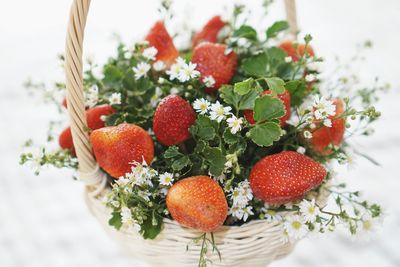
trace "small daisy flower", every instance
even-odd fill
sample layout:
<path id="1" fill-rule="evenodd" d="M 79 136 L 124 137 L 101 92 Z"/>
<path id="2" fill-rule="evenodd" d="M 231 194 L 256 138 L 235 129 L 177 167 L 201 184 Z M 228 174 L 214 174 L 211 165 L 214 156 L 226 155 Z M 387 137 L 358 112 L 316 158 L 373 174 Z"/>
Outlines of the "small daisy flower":
<path id="1" fill-rule="evenodd" d="M 300 211 L 306 222 L 314 223 L 319 215 L 320 214 L 320 210 L 318 206 L 316 206 L 315 201 L 315 199 L 314 198 L 311 202 L 305 199 L 299 204 Z"/>
<path id="2" fill-rule="evenodd" d="M 155 56 L 157 55 L 158 51 L 155 47 L 150 47 L 145 49 L 144 48 L 142 55 L 148 60 L 155 60 Z"/>
<path id="3" fill-rule="evenodd" d="M 302 218 L 298 215 L 294 215 L 287 218 L 286 217 L 284 224 L 284 228 L 286 231 L 290 239 L 295 240 L 301 239 L 302 238 L 307 235 L 308 231 L 308 229 L 305 223 Z"/>
<path id="4" fill-rule="evenodd" d="M 164 172 L 166 173 L 162 174 L 159 176 L 160 184 L 166 186 L 171 186 L 173 181 L 174 181 L 174 177 L 172 173 Z"/>
<path id="5" fill-rule="evenodd" d="M 229 127 L 232 134 L 236 134 L 237 132 L 241 131 L 243 122 L 243 119 L 241 118 L 237 118 L 236 116 L 232 115 L 231 117 L 227 119 L 227 122 Z"/>
<path id="6" fill-rule="evenodd" d="M 122 207 L 120 215 L 121 215 L 121 220 L 123 224 L 128 224 L 132 222 L 133 222 L 132 214 L 130 209 L 127 207 Z"/>
<path id="7" fill-rule="evenodd" d="M 162 71 L 166 68 L 166 64 L 162 61 L 158 60 L 160 61 L 156 61 L 153 65 L 153 69 L 158 72 Z"/>
<path id="8" fill-rule="evenodd" d="M 97 85 L 93 85 L 93 86 L 89 88 L 85 95 L 85 105 L 89 107 L 93 107 L 98 103 L 99 97 L 99 90 Z"/>
<path id="9" fill-rule="evenodd" d="M 269 209 L 265 211 L 264 216 L 265 220 L 270 223 L 282 222 L 281 221 L 283 220 L 282 216 L 277 213 L 277 211 L 270 209 Z"/>
<path id="10" fill-rule="evenodd" d="M 367 214 L 364 214 L 359 222 L 358 221 L 357 227 L 360 232 L 365 233 L 370 233 L 375 231 L 376 225 L 376 220 L 373 219 L 371 215 Z"/>
<path id="11" fill-rule="evenodd" d="M 156 107 L 160 101 L 161 100 L 160 98 L 162 95 L 162 91 L 160 87 L 156 87 L 155 94 L 151 97 L 150 102 L 152 106 L 152 107 Z"/>
<path id="12" fill-rule="evenodd" d="M 291 63 L 293 60 L 291 56 L 288 56 L 284 58 L 285 62 L 287 63 Z"/>
<path id="13" fill-rule="evenodd" d="M 296 151 L 301 154 L 305 154 L 306 150 L 304 147 L 300 146 L 299 146 Z"/>
<path id="14" fill-rule="evenodd" d="M 330 116 L 334 116 L 336 112 L 336 107 L 333 103 L 333 101 L 327 100 L 326 100 L 324 96 L 320 97 L 317 95 L 315 95 L 314 98 L 313 109 L 314 107 L 314 115 L 317 120 L 321 120 L 326 118 Z"/>
<path id="15" fill-rule="evenodd" d="M 214 76 L 209 75 L 211 76 L 208 76 L 204 77 L 202 81 L 203 81 L 204 85 L 208 88 L 212 88 L 215 84 L 216 82 L 214 78 L 212 77 Z"/>
<path id="16" fill-rule="evenodd" d="M 107 118 L 107 116 L 105 115 L 101 115 L 100 118 L 101 121 L 105 122 Z"/>
<path id="17" fill-rule="evenodd" d="M 161 77 L 159 77 L 158 82 L 160 84 L 164 84 L 166 80 L 165 78 Z"/>
<path id="18" fill-rule="evenodd" d="M 243 221 L 246 222 L 249 216 L 254 215 L 253 210 L 252 212 L 252 208 L 251 206 L 247 206 L 247 207 L 243 209 Z"/>
<path id="19" fill-rule="evenodd" d="M 230 114 L 230 112 L 232 108 L 228 106 L 229 107 L 225 107 L 219 103 L 219 101 L 215 102 L 217 103 L 212 104 L 210 110 L 211 108 L 210 116 L 211 120 L 215 120 L 219 122 L 220 122 L 225 119 L 228 114 Z"/>
<path id="20" fill-rule="evenodd" d="M 312 137 L 312 133 L 311 132 L 306 130 L 306 132 L 305 130 L 303 134 L 306 139 L 311 139 Z"/>
<path id="21" fill-rule="evenodd" d="M 166 74 L 170 76 L 169 78 L 171 81 L 180 77 L 180 74 L 182 69 L 186 64 L 186 62 L 180 57 L 178 57 L 175 63 L 171 66 L 169 70 L 166 71 Z"/>
<path id="22" fill-rule="evenodd" d="M 210 102 L 207 100 L 203 98 L 199 99 L 196 99 L 193 104 L 193 107 L 196 111 L 197 112 L 203 115 L 207 113 L 210 107 Z"/>
<path id="23" fill-rule="evenodd" d="M 323 120 L 323 125 L 330 128 L 331 126 L 332 128 L 332 121 L 330 119 L 327 119 Z"/>
<path id="24" fill-rule="evenodd" d="M 135 79 L 138 80 L 143 77 L 147 76 L 148 71 L 152 68 L 151 67 L 150 64 L 144 62 L 140 62 L 137 66 L 132 68 L 132 69 L 135 74 Z"/>
<path id="25" fill-rule="evenodd" d="M 172 87 L 170 90 L 170 94 L 173 95 L 177 95 L 180 91 L 177 87 Z"/>
<path id="26" fill-rule="evenodd" d="M 110 105 L 120 105 L 121 103 L 121 93 L 112 93 L 110 97 L 108 99 Z"/>
<path id="27" fill-rule="evenodd" d="M 200 76 L 200 72 L 196 70 L 196 68 L 197 64 L 193 64 L 192 62 L 187 63 L 189 64 L 184 64 L 181 68 L 178 79 L 181 83 L 186 82 L 192 79 L 194 79 Z"/>
<path id="28" fill-rule="evenodd" d="M 312 82 L 316 80 L 316 76 L 313 74 L 309 74 L 305 76 L 306 83 L 307 82 Z"/>

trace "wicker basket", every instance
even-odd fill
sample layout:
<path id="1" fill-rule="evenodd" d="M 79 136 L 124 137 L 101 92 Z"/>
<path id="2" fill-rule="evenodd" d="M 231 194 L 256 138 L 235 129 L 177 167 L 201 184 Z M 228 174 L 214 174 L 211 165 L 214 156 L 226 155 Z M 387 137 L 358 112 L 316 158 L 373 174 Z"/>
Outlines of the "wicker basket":
<path id="1" fill-rule="evenodd" d="M 90 0 L 74 0 L 71 10 L 66 47 L 66 67 L 68 110 L 71 122 L 72 135 L 76 152 L 79 162 L 79 177 L 88 186 L 85 195 L 87 204 L 94 215 L 104 227 L 109 234 L 119 242 L 129 255 L 147 262 L 156 266 L 167 266 L 182 267 L 197 266 L 200 248 L 196 245 L 189 246 L 188 252 L 185 247 L 194 237 L 198 237 L 202 233 L 180 226 L 174 221 L 164 219 L 164 228 L 160 235 L 154 240 L 145 240 L 138 234 L 129 233 L 123 230 L 117 231 L 107 224 L 111 211 L 107 209 L 100 199 L 107 189 L 107 177 L 99 168 L 92 154 L 91 146 L 89 142 L 85 112 L 83 90 L 83 71 L 82 52 L 84 31 L 89 8 Z M 267 265 L 274 260 L 288 254 L 293 248 L 293 244 L 283 241 L 283 231 L 282 224 L 270 223 L 260 220 L 255 220 L 241 226 L 223 226 L 214 233 L 216 242 L 222 256 L 222 262 L 215 253 L 209 256 L 213 266 L 250 266 L 254 267 Z M 285 0 L 286 10 L 292 36 L 295 37 L 297 32 L 296 16 L 294 0 Z"/>

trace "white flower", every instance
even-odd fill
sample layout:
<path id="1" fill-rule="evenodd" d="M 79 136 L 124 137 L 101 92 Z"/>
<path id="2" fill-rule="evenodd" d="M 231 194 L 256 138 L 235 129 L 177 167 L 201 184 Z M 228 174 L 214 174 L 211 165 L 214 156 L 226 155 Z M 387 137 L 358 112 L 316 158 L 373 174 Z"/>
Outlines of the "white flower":
<path id="1" fill-rule="evenodd" d="M 182 65 L 179 75 L 178 80 L 181 82 L 186 82 L 192 79 L 196 78 L 200 76 L 200 72 L 196 70 L 196 68 L 197 64 L 192 64 L 194 63 L 190 62 L 187 64 Z"/>
<path id="2" fill-rule="evenodd" d="M 167 187 L 163 187 L 159 189 L 159 193 L 160 195 L 165 196 L 168 194 L 169 189 Z"/>
<path id="3" fill-rule="evenodd" d="M 269 209 L 264 213 L 264 217 L 267 222 L 272 223 L 281 222 L 283 220 L 282 216 L 278 214 L 275 210 Z"/>
<path id="4" fill-rule="evenodd" d="M 315 110 L 314 111 L 314 115 L 317 120 L 321 120 L 326 118 L 330 116 L 334 116 L 336 111 L 336 107 L 333 103 L 333 102 L 334 101 L 326 100 L 324 96 L 319 97 L 318 95 L 315 95 L 314 98 L 313 106 Z"/>
<path id="5" fill-rule="evenodd" d="M 156 87 L 155 94 L 151 97 L 150 102 L 152 106 L 152 107 L 156 107 L 160 101 L 161 100 L 160 98 L 162 94 L 162 91 L 160 87 Z"/>
<path id="6" fill-rule="evenodd" d="M 119 186 L 126 186 L 130 181 L 130 180 L 124 177 L 120 177 L 116 182 Z"/>
<path id="7" fill-rule="evenodd" d="M 137 224 L 136 220 L 133 219 L 132 214 L 130 209 L 126 207 L 122 207 L 121 212 L 121 219 L 122 223 L 126 226 L 129 232 L 136 232 L 140 231 L 140 225 Z"/>
<path id="8" fill-rule="evenodd" d="M 163 77 L 159 77 L 158 82 L 160 84 L 164 84 L 165 83 L 165 79 Z"/>
<path id="9" fill-rule="evenodd" d="M 160 184 L 166 186 L 171 186 L 173 181 L 174 181 L 174 177 L 172 173 L 164 172 L 166 173 L 162 174 L 159 176 Z"/>
<path id="10" fill-rule="evenodd" d="M 144 62 L 140 62 L 137 66 L 132 68 L 132 69 L 135 74 L 135 79 L 138 80 L 143 77 L 147 76 L 148 71 L 152 68 L 151 67 L 150 64 Z"/>
<path id="11" fill-rule="evenodd" d="M 316 206 L 315 201 L 315 199 L 314 198 L 311 202 L 305 199 L 299 204 L 300 211 L 306 222 L 314 223 L 319 215 L 320 214 L 320 210 L 318 206 Z"/>
<path id="12" fill-rule="evenodd" d="M 199 99 L 196 99 L 193 104 L 193 107 L 196 111 L 197 112 L 203 115 L 207 113 L 209 109 L 210 105 L 210 102 L 207 100 L 203 98 Z"/>
<path id="13" fill-rule="evenodd" d="M 243 119 L 241 118 L 237 118 L 236 116 L 232 115 L 231 117 L 227 119 L 227 122 L 229 127 L 232 134 L 236 134 L 237 132 L 241 131 L 243 122 Z"/>
<path id="14" fill-rule="evenodd" d="M 330 119 L 327 119 L 323 120 L 323 125 L 330 128 L 331 126 L 332 128 L 332 121 Z"/>
<path id="15" fill-rule="evenodd" d="M 108 99 L 110 105 L 120 105 L 121 103 L 121 93 L 112 93 L 110 97 Z"/>
<path id="16" fill-rule="evenodd" d="M 316 76 L 313 74 L 309 74 L 305 76 L 306 83 L 307 82 L 312 82 L 316 80 Z"/>
<path id="17" fill-rule="evenodd" d="M 178 94 L 180 90 L 176 87 L 172 87 L 170 90 L 170 94 L 173 95 L 177 95 Z"/>
<path id="18" fill-rule="evenodd" d="M 301 154 L 305 154 L 306 150 L 304 147 L 300 146 L 299 146 L 296 151 Z"/>
<path id="19" fill-rule="evenodd" d="M 247 206 L 247 207 L 243 209 L 243 220 L 245 223 L 250 215 L 254 215 L 253 210 L 252 212 L 252 208 L 251 206 Z"/>
<path id="20" fill-rule="evenodd" d="M 306 130 L 306 132 L 305 130 L 303 134 L 306 139 L 311 139 L 312 137 L 312 133 L 311 132 Z"/>
<path id="21" fill-rule="evenodd" d="M 146 59 L 150 60 L 154 60 L 156 55 L 157 55 L 158 51 L 155 47 L 151 47 L 144 49 L 142 54 Z"/>
<path id="22" fill-rule="evenodd" d="M 98 102 L 99 97 L 98 96 L 99 90 L 97 85 L 94 85 L 90 88 L 89 88 L 85 95 L 85 105 L 88 107 L 94 107 Z"/>
<path id="23" fill-rule="evenodd" d="M 171 77 L 169 78 L 171 81 L 180 77 L 180 74 L 182 69 L 186 64 L 186 62 L 180 57 L 178 57 L 175 63 L 171 66 L 169 70 L 165 71 L 167 72 L 165 73 Z"/>
<path id="24" fill-rule="evenodd" d="M 162 61 L 158 60 L 160 61 L 156 61 L 153 65 L 153 69 L 158 72 L 162 71 L 166 68 L 166 64 Z"/>
<path id="25" fill-rule="evenodd" d="M 286 231 L 288 235 L 291 240 L 297 240 L 302 238 L 307 235 L 308 231 L 308 229 L 303 219 L 298 215 L 293 215 L 286 218 L 284 224 L 284 228 Z"/>
<path id="26" fill-rule="evenodd" d="M 210 88 L 214 86 L 216 82 L 214 78 L 212 77 L 214 76 L 209 75 L 211 76 L 207 76 L 202 79 L 204 80 L 202 80 L 206 87 Z"/>
<path id="27" fill-rule="evenodd" d="M 284 58 L 285 62 L 287 63 L 291 63 L 293 60 L 291 56 L 288 56 Z"/>
<path id="28" fill-rule="evenodd" d="M 220 101 L 217 101 L 217 102 L 211 105 L 211 109 L 210 116 L 211 120 L 215 120 L 219 122 L 220 122 L 225 119 L 228 114 L 230 114 L 230 112 L 232 108 L 228 106 L 229 107 L 225 107 L 218 102 Z"/>
<path id="29" fill-rule="evenodd" d="M 375 231 L 376 227 L 376 220 L 370 215 L 366 213 L 366 214 L 363 215 L 360 221 L 358 221 L 357 227 L 360 232 L 363 233 L 370 233 Z"/>

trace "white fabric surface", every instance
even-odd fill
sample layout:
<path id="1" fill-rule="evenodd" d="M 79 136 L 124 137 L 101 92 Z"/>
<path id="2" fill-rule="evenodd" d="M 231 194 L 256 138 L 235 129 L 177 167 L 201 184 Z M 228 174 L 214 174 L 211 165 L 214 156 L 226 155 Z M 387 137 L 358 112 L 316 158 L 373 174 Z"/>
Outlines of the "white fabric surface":
<path id="1" fill-rule="evenodd" d="M 45 139 L 47 121 L 58 117 L 53 109 L 43 106 L 34 98 L 27 96 L 21 85 L 26 78 L 31 76 L 38 80 L 53 81 L 64 77 L 54 56 L 63 50 L 69 4 L 69 0 L 18 0 L 10 1 L 0 0 L 0 112 L 1 116 L 0 139 L 0 267 L 56 267 L 87 266 L 106 267 L 149 266 L 126 257 L 106 235 L 88 211 L 82 199 L 82 184 L 72 180 L 70 171 L 46 170 L 39 178 L 18 165 L 18 156 L 21 151 L 21 145 L 27 138 L 32 137 L 39 142 Z M 324 0 L 299 0 L 298 5 L 300 27 L 315 37 L 314 46 L 318 54 L 326 57 L 330 63 L 335 53 L 347 58 L 354 53 L 355 44 L 371 38 L 376 46 L 368 55 L 369 61 L 358 68 L 364 79 L 371 82 L 376 75 L 394 84 L 392 92 L 384 97 L 378 107 L 383 113 L 383 119 L 376 125 L 377 131 L 373 138 L 356 140 L 363 150 L 382 162 L 382 167 L 376 168 L 361 158 L 357 163 L 357 168 L 351 172 L 341 171 L 352 187 L 364 190 L 366 198 L 380 202 L 385 209 L 386 217 L 382 229 L 371 242 L 354 241 L 345 234 L 340 233 L 321 238 L 311 238 L 300 242 L 291 256 L 272 264 L 273 267 L 288 266 L 345 266 L 383 267 L 400 266 L 400 255 L 397 250 L 400 239 L 400 203 L 397 198 L 400 185 L 398 166 L 400 155 L 400 123 L 398 110 L 400 78 L 399 74 L 400 4 L 399 0 Z M 113 52 L 115 43 L 110 41 L 111 31 L 117 31 L 127 41 L 138 39 L 145 33 L 156 17 L 156 1 L 93 1 L 86 42 L 86 51 L 101 62 Z M 210 16 L 220 11 L 222 6 L 231 1 L 225 0 L 216 1 L 206 0 L 202 3 L 180 0 L 180 4 L 190 4 L 195 12 L 189 14 L 188 8 L 180 13 L 192 17 L 190 24 L 198 27 Z M 271 10 L 268 22 L 283 16 L 282 3 L 278 0 Z M 252 0 L 247 3 L 256 6 L 260 1 Z"/>

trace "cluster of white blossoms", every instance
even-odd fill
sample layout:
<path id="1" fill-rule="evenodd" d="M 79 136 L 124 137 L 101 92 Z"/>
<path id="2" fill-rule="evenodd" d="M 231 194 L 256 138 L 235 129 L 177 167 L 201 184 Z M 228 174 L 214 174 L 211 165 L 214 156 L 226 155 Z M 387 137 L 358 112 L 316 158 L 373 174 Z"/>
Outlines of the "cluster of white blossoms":
<path id="1" fill-rule="evenodd" d="M 209 118 L 218 122 L 219 123 L 225 119 L 232 134 L 236 134 L 242 130 L 243 118 L 238 118 L 233 114 L 231 112 L 232 108 L 228 106 L 224 106 L 218 101 L 212 104 L 206 99 L 202 98 L 203 99 L 197 99 L 193 102 L 193 106 L 196 111 L 197 112 L 202 115 L 209 115 Z"/>
<path id="2" fill-rule="evenodd" d="M 134 72 L 135 79 L 138 80 L 142 78 L 142 77 L 146 77 L 148 72 L 150 71 L 151 67 L 152 66 L 148 63 L 144 62 L 140 62 L 134 67 L 132 67 L 132 71 Z"/>
<path id="3" fill-rule="evenodd" d="M 176 79 L 182 83 L 190 81 L 191 79 L 195 79 L 199 77 L 200 77 L 200 72 L 196 70 L 197 64 L 193 64 L 192 62 L 186 63 L 184 59 L 180 57 L 178 57 L 175 63 L 171 66 L 169 70 L 166 71 L 166 74 L 169 75 L 169 79 L 172 81 Z"/>
<path id="4" fill-rule="evenodd" d="M 120 214 L 121 216 L 121 220 L 122 224 L 126 227 L 129 232 L 136 233 L 140 231 L 141 229 L 140 225 L 137 222 L 133 217 L 132 214 L 131 209 L 127 207 L 122 207 L 121 210 Z"/>
<path id="5" fill-rule="evenodd" d="M 247 180 L 240 182 L 237 186 L 237 187 L 231 189 L 229 194 L 230 198 L 232 201 L 232 205 L 229 210 L 229 215 L 233 216 L 239 220 L 247 221 L 247 220 L 250 215 L 254 215 L 254 212 L 252 211 L 253 207 L 249 205 L 249 203 L 253 198 L 253 193 Z"/>
<path id="6" fill-rule="evenodd" d="M 93 107 L 98 103 L 99 99 L 99 90 L 97 85 L 94 85 L 88 89 L 85 93 L 85 106 L 89 107 L 89 108 Z"/>
<path id="7" fill-rule="evenodd" d="M 120 105 L 121 103 L 121 93 L 112 93 L 108 99 L 109 104 L 112 105 Z"/>

